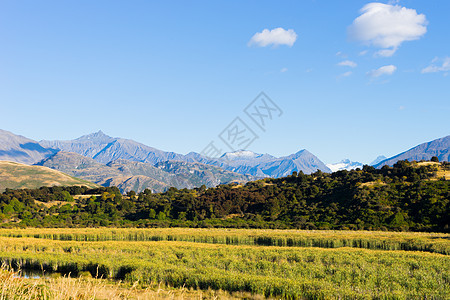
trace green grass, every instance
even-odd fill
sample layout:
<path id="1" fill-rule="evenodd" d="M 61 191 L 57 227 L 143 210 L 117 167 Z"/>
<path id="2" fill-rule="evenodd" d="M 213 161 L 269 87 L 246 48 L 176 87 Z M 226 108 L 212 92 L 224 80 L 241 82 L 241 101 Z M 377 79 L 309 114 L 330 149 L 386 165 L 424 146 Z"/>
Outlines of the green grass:
<path id="1" fill-rule="evenodd" d="M 12 265 L 30 269 L 39 269 L 69 272 L 75 276 L 81 272 L 88 271 L 93 275 L 133 282 L 137 281 L 143 286 L 154 286 L 162 283 L 169 286 L 216 290 L 249 292 L 256 295 L 270 296 L 294 299 L 331 299 L 336 298 L 359 299 L 409 299 L 414 298 L 445 299 L 450 297 L 450 257 L 440 253 L 400 250 L 376 250 L 344 247 L 336 248 L 269 246 L 242 244 L 252 235 L 270 236 L 280 240 L 283 233 L 287 236 L 317 238 L 334 242 L 346 235 L 348 239 L 363 238 L 370 240 L 381 239 L 414 243 L 414 238 L 425 241 L 438 237 L 444 241 L 440 244 L 446 250 L 449 246 L 448 235 L 370 232 L 322 232 L 241 230 L 158 229 L 152 230 L 122 229 L 41 229 L 18 230 L 16 234 L 30 237 L 6 237 L 14 231 L 0 230 L 0 256 L 3 261 Z M 161 240 L 157 241 L 127 241 L 126 239 L 139 239 L 144 237 L 168 235 L 175 237 L 196 237 L 198 241 Z M 239 243 L 214 243 L 214 238 L 223 239 L 226 235 Z M 75 241 L 83 236 L 98 241 Z M 71 236 L 73 240 L 58 240 L 58 238 Z M 41 234 L 41 238 L 32 237 Z"/>
<path id="2" fill-rule="evenodd" d="M 389 250 L 422 251 L 450 255 L 450 235 L 442 233 L 383 232 L 377 231 L 318 231 L 296 230 L 271 230 L 249 229 L 215 229 L 181 228 L 159 228 L 149 229 L 127 228 L 81 228 L 73 229 L 67 228 L 58 230 L 42 228 L 36 229 L 29 228 L 25 229 L 0 229 L 0 236 L 11 237 L 31 237 L 42 239 L 73 241 L 178 241 L 215 244 L 297 247 L 341 248 L 342 247 L 363 248 L 375 250 Z"/>

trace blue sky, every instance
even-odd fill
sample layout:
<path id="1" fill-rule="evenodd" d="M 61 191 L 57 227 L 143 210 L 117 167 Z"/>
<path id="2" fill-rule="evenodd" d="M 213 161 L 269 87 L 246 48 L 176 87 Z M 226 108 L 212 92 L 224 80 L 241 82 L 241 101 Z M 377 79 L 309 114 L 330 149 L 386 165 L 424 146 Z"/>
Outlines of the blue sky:
<path id="1" fill-rule="evenodd" d="M 306 148 L 328 164 L 345 158 L 368 163 L 381 154 L 392 156 L 417 144 L 450 134 L 450 39 L 448 35 L 450 0 L 388 2 L 312 0 L 298 1 L 110 1 L 0 1 L 0 128 L 35 139 L 71 139 L 100 129 L 109 135 L 129 138 L 160 149 L 181 153 L 200 152 L 211 141 L 221 142 L 217 135 L 237 116 L 253 128 L 259 138 L 248 147 L 252 151 L 280 156 L 290 154 Z M 242 111 L 262 90 L 284 111 L 281 116 L 270 121 L 264 133 Z"/>

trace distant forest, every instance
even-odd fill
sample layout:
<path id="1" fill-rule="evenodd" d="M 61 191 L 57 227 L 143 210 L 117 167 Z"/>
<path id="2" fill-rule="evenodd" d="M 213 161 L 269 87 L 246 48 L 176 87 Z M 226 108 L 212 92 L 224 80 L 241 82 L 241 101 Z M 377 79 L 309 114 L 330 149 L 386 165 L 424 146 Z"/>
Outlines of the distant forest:
<path id="1" fill-rule="evenodd" d="M 294 172 L 291 176 L 277 179 L 268 178 L 241 185 L 233 184 L 221 185 L 215 188 L 176 189 L 172 188 L 163 193 L 154 194 L 148 189 L 138 194 L 132 191 L 123 196 L 117 187 L 89 189 L 85 187 L 43 187 L 39 189 L 7 190 L 0 195 L 0 219 L 3 227 L 97 227 L 101 226 L 122 227 L 207 227 L 326 229 L 421 231 L 449 232 L 450 216 L 450 181 L 439 177 L 440 172 L 450 169 L 450 162 L 431 165 L 399 161 L 393 167 L 385 166 L 379 170 L 369 166 L 350 171 L 340 171 L 330 174 L 319 171 L 309 175 Z"/>

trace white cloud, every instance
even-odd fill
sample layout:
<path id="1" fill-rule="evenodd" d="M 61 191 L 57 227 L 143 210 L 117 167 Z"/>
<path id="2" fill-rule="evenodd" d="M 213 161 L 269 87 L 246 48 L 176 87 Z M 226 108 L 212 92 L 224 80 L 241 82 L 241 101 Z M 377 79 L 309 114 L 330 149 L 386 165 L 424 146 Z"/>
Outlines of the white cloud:
<path id="1" fill-rule="evenodd" d="M 335 55 L 339 57 L 346 58 L 348 57 L 347 54 L 344 53 L 340 51 L 338 51 Z"/>
<path id="2" fill-rule="evenodd" d="M 357 65 L 357 63 L 349 60 L 344 60 L 346 61 L 343 61 L 339 63 L 338 62 L 338 66 L 347 66 L 353 68 L 355 68 Z"/>
<path id="3" fill-rule="evenodd" d="M 271 30 L 265 29 L 261 32 L 255 33 L 248 43 L 248 46 L 257 45 L 255 46 L 264 47 L 272 45 L 275 46 L 282 45 L 286 45 L 292 47 L 295 42 L 297 38 L 297 35 L 293 29 L 286 30 L 280 27 Z"/>
<path id="4" fill-rule="evenodd" d="M 348 71 L 348 72 L 343 73 L 338 76 L 338 80 L 339 78 L 350 77 L 348 76 L 352 75 L 352 71 Z"/>
<path id="5" fill-rule="evenodd" d="M 424 14 L 418 14 L 415 9 L 406 8 L 399 5 L 393 5 L 373 2 L 366 5 L 360 10 L 361 15 L 355 19 L 349 29 L 349 34 L 352 38 L 382 49 L 377 52 L 377 56 L 392 56 L 403 42 L 416 40 L 423 36 L 427 31 L 426 27 L 428 23 Z"/>
<path id="6" fill-rule="evenodd" d="M 397 48 L 394 48 L 390 49 L 383 49 L 376 52 L 376 56 L 386 57 L 390 57 L 396 52 Z"/>
<path id="7" fill-rule="evenodd" d="M 367 73 L 367 75 L 373 78 L 379 77 L 383 75 L 392 75 L 397 69 L 397 67 L 393 65 L 387 65 L 371 71 Z"/>
<path id="8" fill-rule="evenodd" d="M 360 52 L 359 53 L 358 55 L 360 56 L 363 56 L 367 54 L 368 52 L 368 50 L 364 50 Z"/>
<path id="9" fill-rule="evenodd" d="M 285 67 L 281 69 L 280 72 L 283 73 L 288 71 L 288 68 Z"/>
<path id="10" fill-rule="evenodd" d="M 423 69 L 422 69 L 421 73 L 426 73 L 445 72 L 450 71 L 450 57 L 447 57 L 443 59 L 442 65 L 435 65 L 436 62 L 440 61 L 440 60 L 436 58 L 434 59 L 433 60 L 431 65 Z"/>

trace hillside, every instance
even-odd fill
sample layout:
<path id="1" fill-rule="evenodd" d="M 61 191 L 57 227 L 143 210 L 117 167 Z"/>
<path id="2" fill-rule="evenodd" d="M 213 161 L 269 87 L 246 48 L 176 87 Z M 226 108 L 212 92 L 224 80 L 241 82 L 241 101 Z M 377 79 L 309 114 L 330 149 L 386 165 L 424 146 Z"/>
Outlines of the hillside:
<path id="1" fill-rule="evenodd" d="M 14 162 L 0 161 L 0 191 L 4 191 L 6 188 L 13 189 L 20 189 L 24 188 L 31 189 L 35 189 L 44 186 L 71 186 L 75 185 L 86 186 L 90 188 L 94 188 L 98 186 L 96 184 L 70 176 L 61 172 L 40 166 L 30 166 Z"/>
<path id="2" fill-rule="evenodd" d="M 239 173 L 226 170 L 216 166 L 199 163 L 192 163 L 176 161 L 167 161 L 165 162 L 160 162 L 154 166 L 159 169 L 170 173 L 176 175 L 179 180 L 185 180 L 191 183 L 193 187 L 199 187 L 204 184 L 208 187 L 214 187 L 221 184 L 236 182 L 243 183 L 256 179 L 256 177 L 249 175 L 244 175 Z"/>
<path id="3" fill-rule="evenodd" d="M 385 165 L 391 166 L 400 160 L 416 161 L 425 160 L 430 160 L 434 156 L 438 157 L 440 161 L 449 161 L 450 151 L 450 135 L 445 137 L 421 144 L 406 151 L 385 160 L 375 165 L 376 168 L 379 168 Z"/>
<path id="4" fill-rule="evenodd" d="M 132 174 L 124 174 L 121 171 L 111 168 L 92 159 L 75 153 L 61 151 L 37 163 L 37 165 L 43 166 L 63 172 L 76 177 L 82 178 L 89 181 L 100 184 L 105 180 L 109 178 L 123 176 Z"/>
<path id="5" fill-rule="evenodd" d="M 16 135 L 10 132 L 0 129 L 0 161 L 11 161 L 26 164 L 32 164 L 37 162 L 57 152 L 57 150 L 48 149 L 43 147 L 39 144 L 32 140 L 19 135 Z"/>

